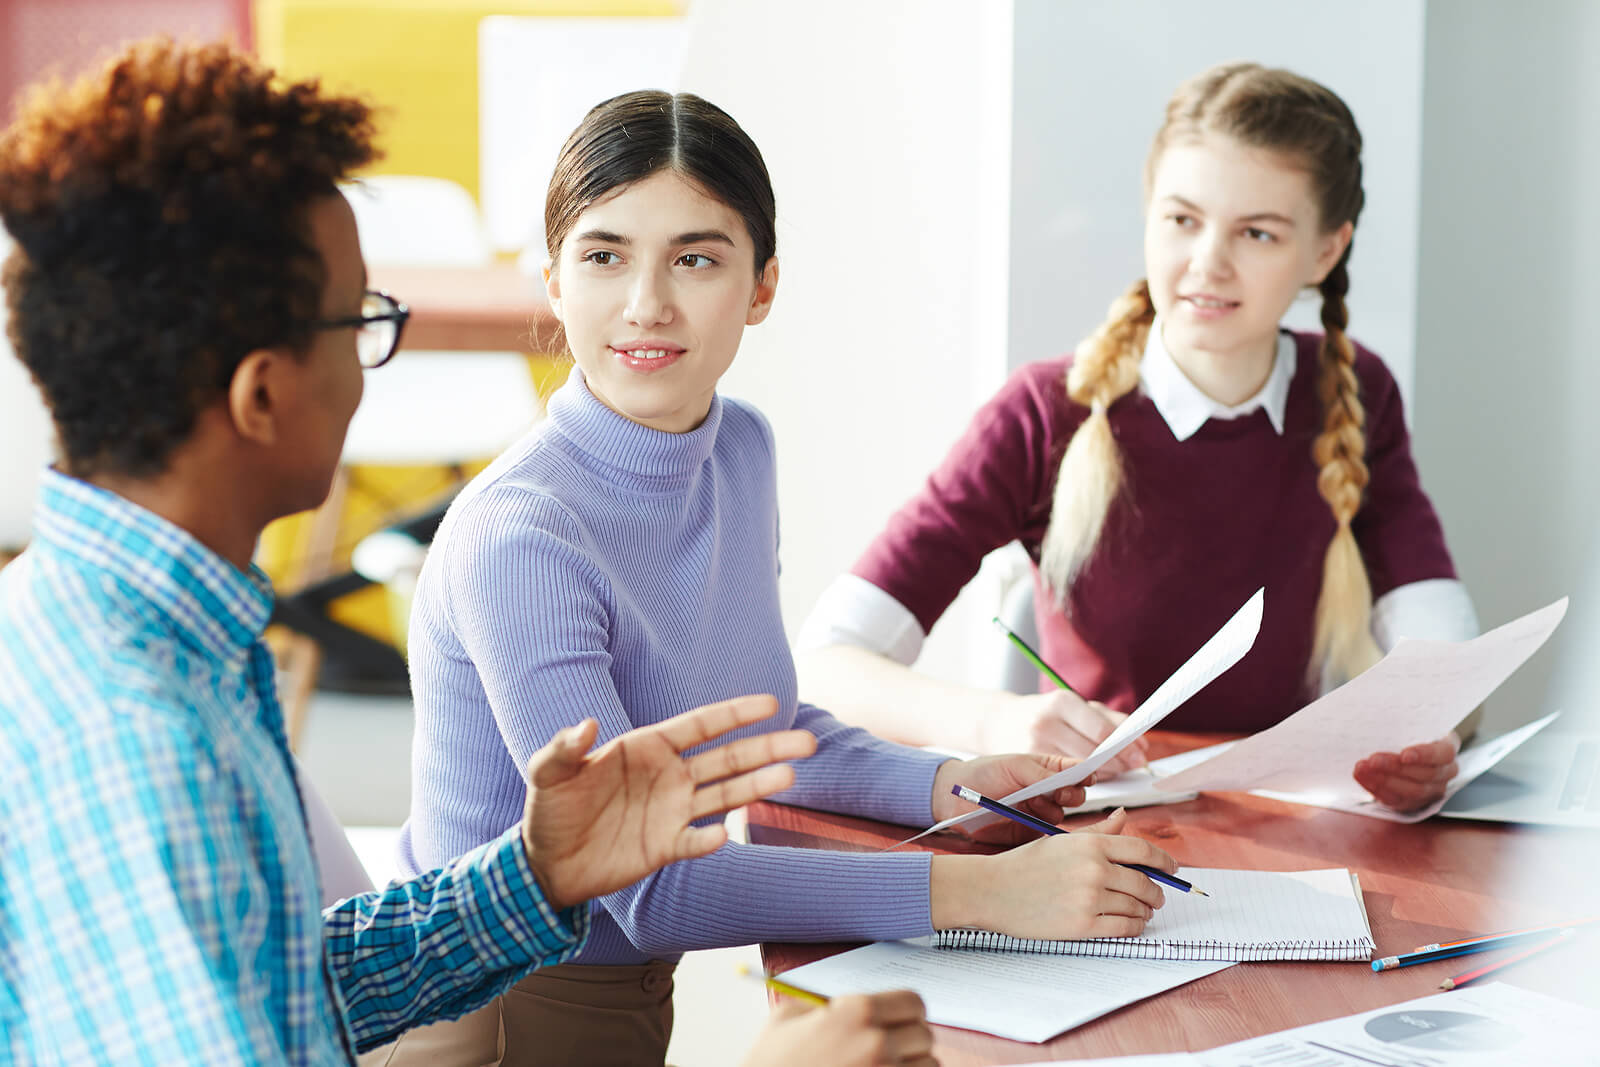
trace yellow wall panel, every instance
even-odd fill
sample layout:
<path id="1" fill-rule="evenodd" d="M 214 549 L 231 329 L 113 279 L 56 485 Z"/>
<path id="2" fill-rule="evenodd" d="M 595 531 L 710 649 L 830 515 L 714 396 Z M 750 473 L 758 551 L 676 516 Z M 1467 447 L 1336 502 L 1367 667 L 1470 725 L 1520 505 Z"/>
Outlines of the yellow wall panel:
<path id="1" fill-rule="evenodd" d="M 263 60 L 290 79 L 320 78 L 328 88 L 362 95 L 378 108 L 379 142 L 385 154 L 372 173 L 416 174 L 450 178 L 478 194 L 478 23 L 488 15 L 605 16 L 674 15 L 683 9 L 675 0 L 503 0 L 493 4 L 459 0 L 256 0 L 254 11 L 257 48 Z"/>

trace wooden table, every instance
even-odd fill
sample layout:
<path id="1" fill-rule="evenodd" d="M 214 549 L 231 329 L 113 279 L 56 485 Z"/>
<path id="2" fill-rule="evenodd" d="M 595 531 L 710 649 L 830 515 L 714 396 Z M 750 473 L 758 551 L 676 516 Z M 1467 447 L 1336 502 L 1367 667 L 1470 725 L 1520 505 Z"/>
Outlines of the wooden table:
<path id="1" fill-rule="evenodd" d="M 369 285 L 387 291 L 412 311 L 403 336 L 404 346 L 411 349 L 537 352 L 557 351 L 555 327 L 557 323 L 550 311 L 543 284 L 537 276 L 525 274 L 513 264 L 495 264 L 479 268 L 373 268 Z"/>
<path id="2" fill-rule="evenodd" d="M 1600 914 L 1600 833 L 1585 830 L 1504 826 L 1439 819 L 1408 825 L 1232 793 L 1218 793 L 1183 804 L 1129 810 L 1129 831 L 1163 846 L 1187 866 L 1283 870 L 1347 867 L 1358 873 L 1379 955 L 1398 954 L 1424 944 Z M 1496 957 L 1484 954 L 1375 974 L 1366 963 L 1244 963 L 1135 1004 L 1036 1046 L 969 1031 L 937 1026 L 938 1056 L 945 1066 L 1198 1050 L 1286 1028 L 1354 1013 L 1435 993 L 1439 982 Z M 904 828 L 765 802 L 748 809 L 749 838 L 755 843 L 859 851 L 877 850 L 908 836 Z M 1571 944 L 1503 971 L 1503 981 L 1600 1007 L 1600 971 L 1591 960 L 1600 931 L 1592 930 Z M 761 947 L 767 968 L 779 972 L 856 946 L 848 944 L 766 944 Z M 1216 736 L 1154 732 L 1153 757 L 1221 740 Z M 990 851 L 955 836 L 939 835 L 931 849 L 942 852 Z M 1092 823 L 1098 816 L 1077 816 L 1068 828 Z"/>

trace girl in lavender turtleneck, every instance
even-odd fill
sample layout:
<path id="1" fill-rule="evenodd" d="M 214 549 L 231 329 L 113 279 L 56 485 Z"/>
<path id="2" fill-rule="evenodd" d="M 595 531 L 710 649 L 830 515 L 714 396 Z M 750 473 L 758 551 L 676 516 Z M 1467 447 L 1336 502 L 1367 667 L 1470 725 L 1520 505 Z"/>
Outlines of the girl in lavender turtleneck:
<path id="1" fill-rule="evenodd" d="M 557 731 L 589 715 L 600 720 L 601 740 L 708 702 L 748 693 L 774 694 L 780 710 L 761 730 L 797 726 L 817 735 L 817 754 L 799 764 L 788 802 L 920 827 L 970 808 L 949 794 L 954 783 L 1001 796 L 1070 765 L 1063 756 L 993 756 L 962 762 L 884 741 L 797 700 L 795 675 L 779 611 L 774 440 L 758 411 L 715 392 L 746 327 L 766 318 L 777 288 L 773 192 L 759 151 L 729 115 L 693 95 L 637 91 L 595 107 L 563 147 L 546 199 L 547 293 L 577 365 L 541 425 L 476 478 L 447 513 L 421 577 L 409 637 L 416 706 L 412 811 L 400 843 L 402 867 L 421 870 L 493 838 L 518 819 L 524 803 L 523 765 Z M 545 969 L 507 994 L 498 1007 L 508 1063 L 660 1063 L 671 1027 L 671 968 L 682 951 L 759 941 L 894 940 L 969 925 L 1030 937 L 1126 936 L 1137 932 L 1163 900 L 1158 885 L 1117 863 L 1176 867 L 1170 855 L 1119 831 L 1120 814 L 1086 833 L 1038 838 L 1000 855 L 865 854 L 733 844 L 697 862 L 678 864 L 594 903 L 591 939 L 574 964 Z M 1035 813 L 1055 821 L 1082 793 L 1071 787 L 1033 801 Z"/>

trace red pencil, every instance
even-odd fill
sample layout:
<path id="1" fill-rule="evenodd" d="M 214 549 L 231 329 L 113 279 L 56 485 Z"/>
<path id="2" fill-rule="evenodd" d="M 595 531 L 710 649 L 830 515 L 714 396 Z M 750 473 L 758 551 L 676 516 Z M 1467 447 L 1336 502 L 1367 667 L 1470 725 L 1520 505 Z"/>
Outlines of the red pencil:
<path id="1" fill-rule="evenodd" d="M 1514 931 L 1506 931 L 1476 936 L 1445 942 L 1419 946 L 1412 950 L 1412 954 L 1437 951 L 1441 949 L 1473 944 L 1480 941 L 1496 940 L 1501 938 L 1530 936 L 1547 932 L 1554 934 L 1562 929 L 1581 926 L 1600 921 L 1600 915 Z"/>
<path id="2" fill-rule="evenodd" d="M 1564 941 L 1574 935 L 1575 931 L 1571 929 L 1564 929 L 1555 937 L 1524 950 L 1474 970 L 1444 980 L 1439 988 L 1445 990 L 1450 990 L 1546 950 Z"/>

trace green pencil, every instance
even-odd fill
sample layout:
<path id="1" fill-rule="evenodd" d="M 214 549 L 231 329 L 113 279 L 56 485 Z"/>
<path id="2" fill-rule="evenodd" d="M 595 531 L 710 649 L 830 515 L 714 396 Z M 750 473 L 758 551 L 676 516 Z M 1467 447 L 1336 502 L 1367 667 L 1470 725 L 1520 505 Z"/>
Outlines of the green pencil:
<path id="1" fill-rule="evenodd" d="M 1058 687 L 1076 696 L 1077 692 L 1024 641 L 1012 631 L 997 616 L 992 619 L 993 624 L 1022 652 L 1022 654 Z"/>

